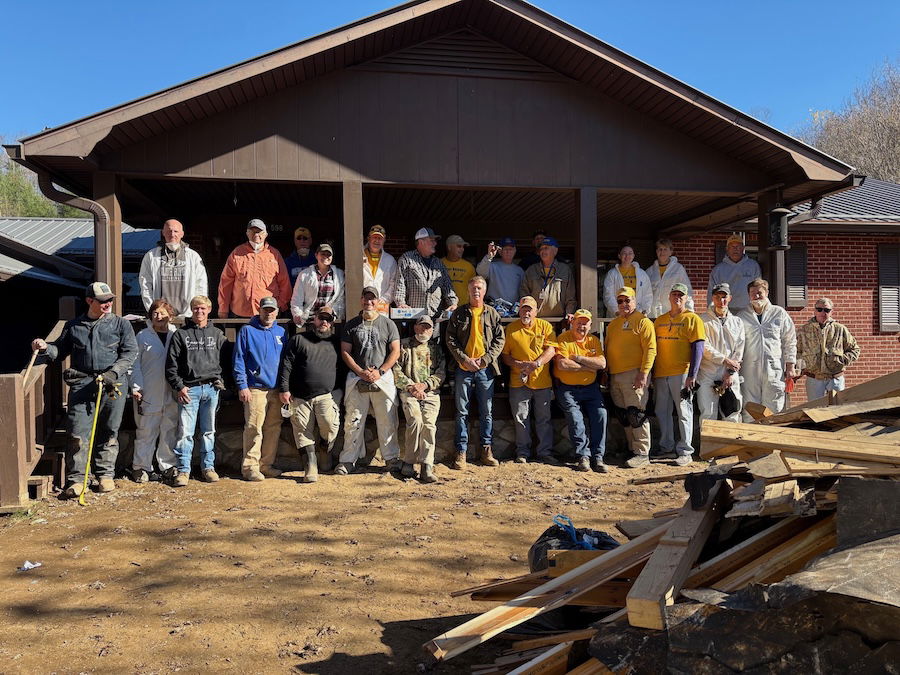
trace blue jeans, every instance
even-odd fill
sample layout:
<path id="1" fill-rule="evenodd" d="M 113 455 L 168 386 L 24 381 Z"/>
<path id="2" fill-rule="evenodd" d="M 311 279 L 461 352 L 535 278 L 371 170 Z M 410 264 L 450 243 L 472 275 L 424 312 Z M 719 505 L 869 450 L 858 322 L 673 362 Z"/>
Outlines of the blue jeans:
<path id="1" fill-rule="evenodd" d="M 468 447 L 468 418 L 470 401 L 473 389 L 479 409 L 479 429 L 481 436 L 481 445 L 492 445 L 492 401 L 494 389 L 495 374 L 487 368 L 474 372 L 466 371 L 458 367 L 455 374 L 456 431 L 455 442 L 458 452 L 466 452 Z"/>
<path id="2" fill-rule="evenodd" d="M 605 453 L 605 443 L 607 414 L 602 395 L 596 383 L 583 386 L 560 383 L 557 387 L 557 398 L 566 418 L 571 441 L 578 457 L 591 457 L 597 461 L 602 461 Z M 587 431 L 589 427 L 589 439 Z"/>
<path id="3" fill-rule="evenodd" d="M 807 399 L 811 401 L 825 396 L 828 391 L 841 392 L 845 387 L 843 375 L 838 377 L 821 380 L 814 378 L 806 377 Z"/>
<path id="4" fill-rule="evenodd" d="M 218 403 L 218 391 L 210 384 L 188 387 L 190 401 L 186 404 L 179 403 L 179 436 L 175 449 L 179 473 L 190 473 L 193 451 L 195 430 L 198 422 L 202 433 L 201 462 L 201 470 L 212 469 L 214 466 L 215 417 Z"/>
<path id="5" fill-rule="evenodd" d="M 526 386 L 509 388 L 509 400 L 515 426 L 516 450 L 517 456 L 529 458 L 531 453 L 531 441 L 530 418 L 534 417 L 536 433 L 538 438 L 537 457 L 541 458 L 552 456 L 553 442 L 553 433 L 551 417 L 551 388 L 533 389 Z"/>

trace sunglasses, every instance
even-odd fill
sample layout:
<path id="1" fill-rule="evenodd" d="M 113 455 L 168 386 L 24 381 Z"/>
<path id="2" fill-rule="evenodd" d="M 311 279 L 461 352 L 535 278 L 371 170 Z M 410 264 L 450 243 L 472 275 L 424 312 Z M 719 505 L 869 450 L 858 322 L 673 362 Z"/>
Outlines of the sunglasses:
<path id="1" fill-rule="evenodd" d="M 815 311 L 820 312 L 829 313 L 833 310 L 830 308 L 815 307 Z"/>
<path id="2" fill-rule="evenodd" d="M 334 321 L 334 317 L 328 314 L 318 314 L 317 317 L 320 321 L 329 322 L 329 323 Z"/>

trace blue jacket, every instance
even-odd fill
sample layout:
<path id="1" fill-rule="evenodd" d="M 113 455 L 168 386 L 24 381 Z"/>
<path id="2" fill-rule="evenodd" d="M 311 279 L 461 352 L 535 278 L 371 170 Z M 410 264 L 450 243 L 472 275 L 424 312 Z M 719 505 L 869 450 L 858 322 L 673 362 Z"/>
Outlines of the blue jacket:
<path id="1" fill-rule="evenodd" d="M 252 387 L 256 388 L 275 389 L 278 383 L 277 374 L 285 336 L 285 329 L 276 323 L 271 328 L 264 328 L 258 317 L 253 317 L 248 324 L 241 328 L 236 340 L 233 360 L 235 381 L 239 390 Z"/>

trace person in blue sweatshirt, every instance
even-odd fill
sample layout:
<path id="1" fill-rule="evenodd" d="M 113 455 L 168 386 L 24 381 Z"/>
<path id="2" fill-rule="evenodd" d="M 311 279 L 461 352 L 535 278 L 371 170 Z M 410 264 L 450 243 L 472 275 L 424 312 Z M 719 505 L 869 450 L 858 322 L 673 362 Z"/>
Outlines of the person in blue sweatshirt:
<path id="1" fill-rule="evenodd" d="M 285 338 L 285 329 L 276 323 L 278 304 L 274 296 L 261 299 L 259 313 L 240 329 L 235 343 L 233 360 L 235 381 L 238 389 L 239 400 L 243 403 L 245 422 L 243 441 L 242 475 L 247 481 L 259 481 L 280 475 L 281 471 L 274 467 L 283 419 L 281 413 L 280 391 L 278 387 L 278 370 Z"/>

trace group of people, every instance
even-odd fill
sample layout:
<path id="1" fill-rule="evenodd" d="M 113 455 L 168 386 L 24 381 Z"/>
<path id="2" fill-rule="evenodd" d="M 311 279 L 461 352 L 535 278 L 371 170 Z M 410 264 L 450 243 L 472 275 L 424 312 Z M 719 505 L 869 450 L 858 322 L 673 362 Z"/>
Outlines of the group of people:
<path id="1" fill-rule="evenodd" d="M 396 260 L 383 249 L 386 232 L 379 224 L 370 229 L 363 252 L 364 284 L 358 314 L 345 322 L 343 273 L 330 264 L 335 250 L 325 241 L 312 252 L 309 229 L 296 230 L 297 251 L 285 261 L 266 242 L 267 226 L 256 218 L 247 225 L 247 241 L 230 254 L 219 287 L 219 316 L 249 316 L 236 337 L 232 363 L 223 365 L 224 334 L 212 324 L 205 269 L 199 255 L 183 242 L 183 226 L 173 219 L 163 224 L 161 244 L 145 255 L 140 280 L 149 325 L 135 335 L 129 323 L 111 312 L 114 296 L 107 283 L 95 282 L 87 288 L 85 313 L 69 322 L 53 345 L 36 338 L 32 346 L 50 360 L 72 357 L 72 366 L 63 373 L 69 388 L 69 443 L 66 497 L 81 494 L 94 425 L 93 469 L 101 491 L 112 491 L 120 425 L 127 391 L 133 396 L 137 429 L 131 477 L 138 482 L 150 481 L 155 468 L 176 487 L 189 484 L 196 427 L 201 431 L 200 477 L 209 483 L 220 480 L 214 466 L 215 420 L 225 367 L 231 369 L 245 417 L 241 471 L 247 481 L 259 481 L 281 474 L 274 465 L 284 416 L 290 418 L 296 446 L 307 462 L 306 483 L 331 469 L 343 411 L 344 440 L 333 473 L 345 476 L 368 462 L 363 433 L 369 411 L 374 415 L 381 454 L 390 471 L 432 483 L 441 385 L 452 375 L 455 410 L 453 470 L 468 464 L 470 408 L 479 408 L 474 455 L 482 466 L 498 466 L 493 450 L 493 398 L 502 363 L 509 369 L 509 402 L 515 430 L 515 462 L 561 463 L 554 451 L 551 404 L 554 397 L 563 410 L 580 471 L 605 472 L 607 410 L 622 423 L 632 455 L 626 465 L 637 468 L 650 462 L 649 400 L 652 390 L 661 436 L 658 453 L 684 466 L 693 460 L 694 392 L 700 417 L 739 421 L 743 402 L 761 403 L 776 413 L 783 408 L 786 384 L 805 374 L 810 399 L 843 389 L 843 371 L 860 355 L 850 332 L 830 315 L 835 305 L 826 297 L 816 301 L 814 317 L 797 331 L 786 311 L 768 301 L 768 285 L 737 234 L 726 241 L 727 256 L 711 271 L 706 313 L 694 314 L 690 281 L 669 240 L 657 241 L 657 257 L 647 274 L 637 265 L 632 247 L 624 245 L 604 284 L 604 301 L 615 310 L 602 340 L 595 332 L 592 312 L 576 307 L 572 269 L 557 258 L 557 241 L 537 232 L 532 253 L 517 266 L 513 239 L 493 243 L 476 268 L 460 257 L 468 243 L 458 236 L 448 237 L 446 260 L 434 257 L 438 236 L 430 227 L 415 232 L 415 248 Z M 424 308 L 405 340 L 387 313 L 389 306 Z M 486 302 L 491 293 L 518 306 L 517 318 L 504 326 L 499 312 Z M 298 329 L 291 337 L 275 319 L 288 308 Z M 566 328 L 558 336 L 545 317 L 567 317 Z M 402 457 L 398 436 L 399 408 L 407 424 Z M 600 391 L 601 373 L 608 376 L 609 402 Z M 442 339 L 435 329 L 446 318 Z"/>

